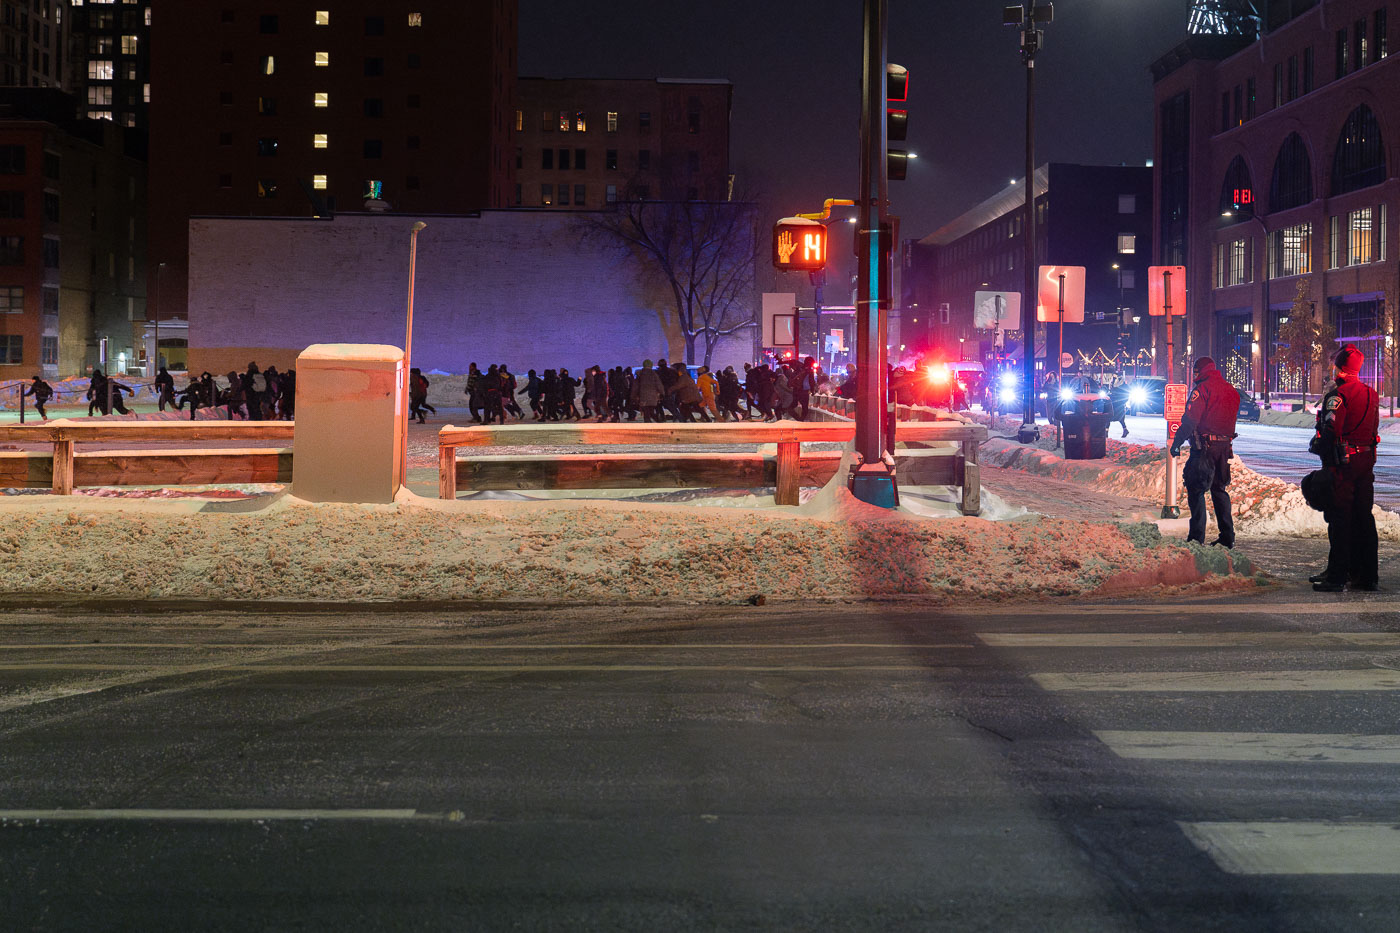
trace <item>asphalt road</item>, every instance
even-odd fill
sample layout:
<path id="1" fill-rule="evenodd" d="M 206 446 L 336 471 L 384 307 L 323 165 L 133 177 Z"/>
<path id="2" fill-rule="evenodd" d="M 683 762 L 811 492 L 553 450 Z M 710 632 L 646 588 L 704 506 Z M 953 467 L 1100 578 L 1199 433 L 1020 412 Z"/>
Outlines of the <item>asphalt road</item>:
<path id="1" fill-rule="evenodd" d="M 1334 599 L 1278 588 L 1244 598 L 926 611 L 915 604 L 669 609 L 638 607 L 397 613 L 382 611 L 10 611 L 0 621 L 0 924 L 7 930 L 931 930 L 1394 931 L 1400 912 L 1400 735 L 1400 601 L 1385 594 Z"/>

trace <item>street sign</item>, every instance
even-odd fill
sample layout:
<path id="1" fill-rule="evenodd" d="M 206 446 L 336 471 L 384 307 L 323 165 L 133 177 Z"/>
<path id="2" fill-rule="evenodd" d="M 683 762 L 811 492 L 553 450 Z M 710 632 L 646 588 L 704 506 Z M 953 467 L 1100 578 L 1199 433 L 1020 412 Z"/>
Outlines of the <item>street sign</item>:
<path id="1" fill-rule="evenodd" d="M 1167 384 L 1164 389 L 1164 416 L 1168 423 L 1167 440 L 1169 447 L 1179 427 L 1186 409 L 1187 399 L 1187 386 L 1183 384 Z"/>
<path id="2" fill-rule="evenodd" d="M 1021 296 L 1020 292 L 995 291 L 976 291 L 974 295 L 974 327 L 978 329 L 997 330 L 1016 330 L 1020 328 L 1021 318 Z"/>
<path id="3" fill-rule="evenodd" d="M 1084 266 L 1043 265 L 1039 267 L 1037 320 L 1041 322 L 1060 323 L 1082 323 L 1084 319 L 1085 288 L 1086 272 Z"/>
<path id="4" fill-rule="evenodd" d="M 1184 266 L 1149 266 L 1149 315 L 1154 316 L 1165 316 L 1169 305 L 1171 316 L 1186 315 L 1186 279 Z"/>
<path id="5" fill-rule="evenodd" d="M 796 347 L 796 293 L 763 293 L 762 300 L 763 347 Z"/>
<path id="6" fill-rule="evenodd" d="M 827 258 L 827 227 L 816 221 L 799 217 L 782 218 L 775 226 L 773 234 L 773 264 L 776 269 L 785 270 L 815 271 L 825 267 Z"/>

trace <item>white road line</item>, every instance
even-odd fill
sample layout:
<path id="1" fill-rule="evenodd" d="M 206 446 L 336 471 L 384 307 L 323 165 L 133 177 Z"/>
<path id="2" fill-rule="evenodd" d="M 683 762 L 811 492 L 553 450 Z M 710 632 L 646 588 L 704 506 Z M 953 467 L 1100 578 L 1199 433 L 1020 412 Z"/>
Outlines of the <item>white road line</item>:
<path id="1" fill-rule="evenodd" d="M 976 636 L 988 646 L 1008 648 L 1174 648 L 1256 647 L 1275 649 L 1336 648 L 1358 647 L 1365 648 L 1400 646 L 1400 632 L 1311 632 L 1273 631 L 1265 632 L 1141 633 L 980 633 Z"/>
<path id="2" fill-rule="evenodd" d="M 1400 671 L 1385 669 L 1356 670 L 1232 671 L 1193 672 L 1189 671 L 1160 671 L 1096 673 L 1040 673 L 1031 675 L 1032 679 L 1044 689 L 1055 692 L 1287 692 L 1310 691 L 1381 691 L 1400 690 Z"/>
<path id="3" fill-rule="evenodd" d="M 1121 758 L 1187 761 L 1204 761 L 1377 764 L 1400 765 L 1400 735 L 1137 731 L 1097 730 L 1094 734 Z"/>
<path id="4" fill-rule="evenodd" d="M 1255 822 L 1182 822 L 1178 824 L 1193 843 L 1210 856 L 1219 868 L 1231 874 L 1256 875 L 1400 875 L 1400 823 L 1345 823 L 1325 821 Z"/>
<path id="5" fill-rule="evenodd" d="M 0 820 L 21 821 L 274 821 L 282 820 L 325 821 L 362 821 L 453 820 L 462 818 L 460 813 L 424 813 L 411 809 L 114 809 L 17 809 L 0 811 Z"/>

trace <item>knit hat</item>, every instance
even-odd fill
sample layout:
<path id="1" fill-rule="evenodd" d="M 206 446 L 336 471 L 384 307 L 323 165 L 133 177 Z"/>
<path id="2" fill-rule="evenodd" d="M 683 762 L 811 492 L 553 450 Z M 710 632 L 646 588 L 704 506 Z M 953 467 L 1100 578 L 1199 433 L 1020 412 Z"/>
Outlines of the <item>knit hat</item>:
<path id="1" fill-rule="evenodd" d="M 1335 365 L 1336 369 L 1346 374 L 1354 376 L 1359 374 L 1364 360 L 1364 354 L 1353 345 L 1344 345 L 1335 357 Z"/>
<path id="2" fill-rule="evenodd" d="M 1210 369 L 1215 369 L 1216 365 L 1214 361 L 1211 357 L 1206 356 L 1197 359 L 1194 364 L 1193 371 L 1195 374 L 1199 374 Z"/>

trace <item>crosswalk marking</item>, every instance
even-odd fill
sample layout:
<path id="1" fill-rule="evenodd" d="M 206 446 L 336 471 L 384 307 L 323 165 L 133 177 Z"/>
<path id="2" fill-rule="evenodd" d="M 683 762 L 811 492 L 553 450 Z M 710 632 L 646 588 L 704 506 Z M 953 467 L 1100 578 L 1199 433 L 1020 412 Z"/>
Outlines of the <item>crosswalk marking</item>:
<path id="1" fill-rule="evenodd" d="M 1307 632 L 1274 631 L 1266 632 L 1138 633 L 979 633 L 977 637 L 989 647 L 1020 648 L 1181 648 L 1252 647 L 1278 649 L 1339 648 L 1355 647 L 1368 648 L 1384 648 L 1400 646 L 1400 632 Z"/>
<path id="2" fill-rule="evenodd" d="M 1140 731 L 1096 730 L 1094 734 L 1122 758 L 1188 761 L 1286 762 L 1301 763 L 1400 764 L 1400 735 Z"/>
<path id="3" fill-rule="evenodd" d="M 1234 692 L 1379 691 L 1400 690 L 1400 671 L 1380 668 L 1352 670 L 1237 671 L 1151 671 L 1095 673 L 1037 673 L 1030 676 L 1041 688 L 1054 692 Z"/>
<path id="4" fill-rule="evenodd" d="M 1246 875 L 1400 875 L 1400 823 L 1346 823 L 1327 821 L 1243 821 L 1239 822 L 1182 822 L 1178 824 L 1189 839 L 1227 873 Z"/>

